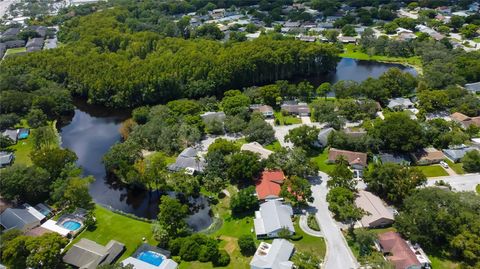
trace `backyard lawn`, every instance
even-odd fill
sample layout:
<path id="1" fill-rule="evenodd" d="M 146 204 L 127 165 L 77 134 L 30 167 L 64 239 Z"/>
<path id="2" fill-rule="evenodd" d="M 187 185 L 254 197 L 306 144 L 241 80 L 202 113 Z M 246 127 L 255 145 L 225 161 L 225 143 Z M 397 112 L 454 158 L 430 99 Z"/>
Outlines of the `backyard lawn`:
<path id="1" fill-rule="evenodd" d="M 285 116 L 279 111 L 275 111 L 274 113 L 275 121 L 277 121 L 277 119 L 280 123 L 280 125 L 286 125 L 299 124 L 302 122 L 300 118 L 292 116 Z"/>
<path id="2" fill-rule="evenodd" d="M 423 172 L 426 177 L 431 177 L 448 176 L 448 173 L 439 165 L 432 165 L 428 166 L 415 166 Z"/>
<path id="3" fill-rule="evenodd" d="M 7 50 L 6 49 L 5 56 L 9 55 L 14 54 L 25 52 L 26 52 L 26 48 L 24 47 L 20 47 L 22 48 L 12 48 Z"/>
<path id="4" fill-rule="evenodd" d="M 331 172 L 332 172 L 335 166 L 336 165 L 331 164 L 327 164 L 326 162 L 328 159 L 328 149 L 324 149 L 324 151 L 319 155 L 311 159 L 318 165 L 319 170 L 320 170 L 329 174 Z"/>
<path id="5" fill-rule="evenodd" d="M 421 59 L 418 57 L 411 57 L 407 58 L 401 57 L 392 57 L 375 55 L 370 57 L 368 54 L 361 52 L 359 47 L 353 44 L 350 44 L 345 46 L 344 45 L 345 51 L 339 55 L 340 57 L 357 59 L 360 60 L 368 60 L 384 62 L 407 64 L 411 65 L 417 68 L 417 69 L 421 67 Z"/>
<path id="6" fill-rule="evenodd" d="M 31 134 L 27 139 L 23 139 L 18 141 L 15 145 L 11 146 L 10 149 L 14 150 L 15 158 L 14 164 L 23 164 L 28 166 L 32 164 L 32 162 L 30 158 L 30 153 L 32 149 L 32 141 Z"/>
<path id="7" fill-rule="evenodd" d="M 155 245 L 158 243 L 153 239 L 152 224 L 150 223 L 137 220 L 116 213 L 97 205 L 95 211 L 95 216 L 97 220 L 96 228 L 92 231 L 85 230 L 71 243 L 75 243 L 82 238 L 86 238 L 96 242 L 102 245 L 106 245 L 109 241 L 113 239 L 125 244 L 126 250 L 120 258 L 119 261 L 123 260 L 131 255 L 142 242 L 143 244 L 142 238 L 145 237 L 150 245 Z"/>
<path id="8" fill-rule="evenodd" d="M 271 144 L 265 146 L 266 149 L 276 152 L 281 150 L 282 148 L 279 141 L 277 140 Z"/>
<path id="9" fill-rule="evenodd" d="M 443 160 L 449 165 L 449 167 L 453 170 L 458 174 L 464 174 L 465 172 L 463 168 L 463 164 L 461 163 L 454 163 L 448 159 Z"/>

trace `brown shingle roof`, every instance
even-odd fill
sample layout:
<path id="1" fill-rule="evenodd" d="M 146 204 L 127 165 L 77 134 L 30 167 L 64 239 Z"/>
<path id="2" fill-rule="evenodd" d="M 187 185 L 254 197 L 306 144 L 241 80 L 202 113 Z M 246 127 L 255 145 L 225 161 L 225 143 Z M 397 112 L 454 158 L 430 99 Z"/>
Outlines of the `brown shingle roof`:
<path id="1" fill-rule="evenodd" d="M 421 264 L 416 257 L 415 253 L 411 250 L 406 241 L 396 232 L 391 231 L 384 233 L 378 235 L 378 240 L 383 252 L 389 253 L 392 255 L 387 257 L 390 261 L 394 263 L 396 269 L 406 269 L 413 265 L 420 266 Z"/>
<path id="2" fill-rule="evenodd" d="M 368 165 L 367 164 L 367 153 L 349 151 L 345 150 L 341 150 L 333 148 L 330 148 L 328 158 L 329 162 L 335 162 L 339 156 L 344 156 L 347 161 L 348 161 L 350 165 L 355 164 L 360 164 L 364 166 Z"/>
<path id="3" fill-rule="evenodd" d="M 468 116 L 458 112 L 456 112 L 450 115 L 450 119 L 451 117 L 454 121 L 461 122 L 465 121 L 470 120 L 470 116 L 469 118 Z"/>

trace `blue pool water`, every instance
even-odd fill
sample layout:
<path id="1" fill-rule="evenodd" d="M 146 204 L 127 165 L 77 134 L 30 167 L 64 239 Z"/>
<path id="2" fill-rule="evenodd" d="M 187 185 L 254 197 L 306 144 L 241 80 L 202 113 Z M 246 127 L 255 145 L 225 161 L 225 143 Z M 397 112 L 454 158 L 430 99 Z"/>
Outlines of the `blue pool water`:
<path id="1" fill-rule="evenodd" d="M 137 258 L 138 259 L 153 265 L 155 266 L 159 266 L 163 261 L 164 257 L 160 254 L 152 251 L 144 251 L 140 253 Z"/>
<path id="2" fill-rule="evenodd" d="M 80 228 L 81 226 L 82 225 L 78 222 L 69 220 L 70 221 L 66 221 L 63 223 L 62 224 L 63 227 L 71 231 L 74 231 Z"/>

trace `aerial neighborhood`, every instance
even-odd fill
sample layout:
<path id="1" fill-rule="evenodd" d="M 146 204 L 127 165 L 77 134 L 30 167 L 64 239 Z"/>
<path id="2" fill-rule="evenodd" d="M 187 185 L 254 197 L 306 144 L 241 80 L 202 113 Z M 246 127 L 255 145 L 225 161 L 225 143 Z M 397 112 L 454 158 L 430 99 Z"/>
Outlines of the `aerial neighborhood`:
<path id="1" fill-rule="evenodd" d="M 434 1 L 276 0 L 100 0 L 30 1 L 5 0 L 0 2 L 0 268 L 162 269 L 191 268 L 311 269 L 480 269 L 480 43 L 480 2 L 473 0 Z"/>

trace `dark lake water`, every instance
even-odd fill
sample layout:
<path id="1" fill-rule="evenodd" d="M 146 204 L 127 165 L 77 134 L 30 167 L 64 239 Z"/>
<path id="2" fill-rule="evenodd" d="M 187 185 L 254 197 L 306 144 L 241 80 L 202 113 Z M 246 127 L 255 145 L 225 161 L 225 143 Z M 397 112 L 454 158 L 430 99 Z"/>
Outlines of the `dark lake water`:
<path id="1" fill-rule="evenodd" d="M 129 117 L 130 111 L 114 111 L 101 107 L 88 105 L 83 102 L 76 102 L 76 111 L 70 122 L 60 129 L 63 147 L 73 150 L 78 156 L 78 163 L 83 169 L 85 175 L 93 175 L 96 180 L 90 185 L 90 192 L 95 202 L 129 213 L 146 218 L 155 218 L 158 212 L 158 195 L 154 193 L 149 193 L 143 190 L 131 189 L 115 180 L 107 178 L 102 160 L 103 156 L 113 144 L 121 140 L 119 129 L 121 122 Z M 307 79 L 317 85 L 326 81 L 333 83 L 339 80 L 349 80 L 362 81 L 369 77 L 378 77 L 391 67 L 396 67 L 416 75 L 416 71 L 412 68 L 400 65 L 360 61 L 344 58 L 339 62 L 336 72 L 325 76 L 311 78 Z M 204 197 L 189 201 L 195 204 L 195 213 L 189 217 L 188 222 L 193 229 L 200 230 L 207 227 L 211 224 L 208 203 Z"/>

